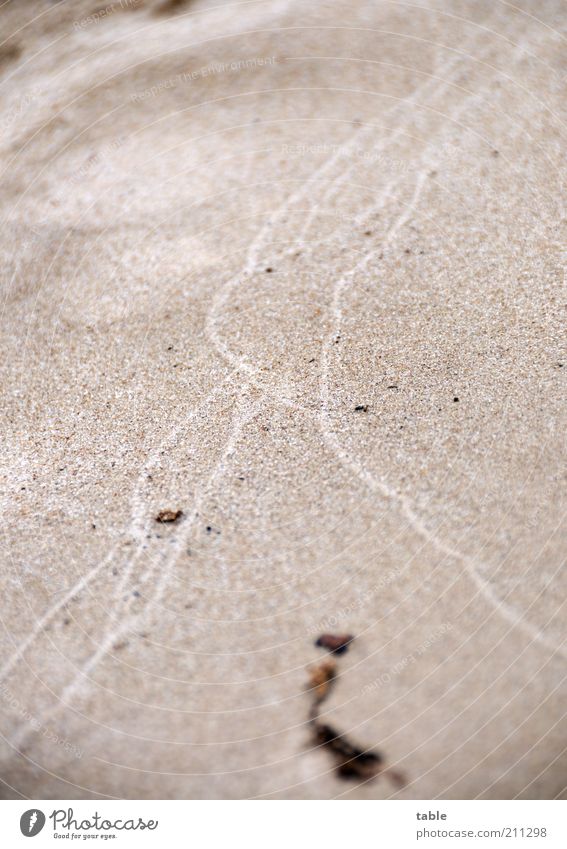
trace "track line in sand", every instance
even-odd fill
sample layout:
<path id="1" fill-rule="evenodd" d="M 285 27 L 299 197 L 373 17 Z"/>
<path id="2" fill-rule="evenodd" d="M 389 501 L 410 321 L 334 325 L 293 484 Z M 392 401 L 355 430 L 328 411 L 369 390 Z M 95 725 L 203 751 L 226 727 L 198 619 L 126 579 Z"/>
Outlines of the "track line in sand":
<path id="1" fill-rule="evenodd" d="M 289 195 L 269 216 L 249 246 L 242 271 L 232 276 L 221 288 L 210 308 L 206 322 L 207 333 L 220 354 L 224 356 L 233 366 L 247 363 L 233 354 L 217 333 L 215 325 L 215 315 L 227 301 L 233 289 L 256 269 L 261 251 L 270 242 L 264 238 L 274 225 L 286 214 L 293 204 L 305 197 L 312 185 L 321 180 L 336 162 L 349 154 L 356 142 L 371 135 L 375 128 L 371 126 L 355 130 L 347 141 L 341 145 L 317 167 L 313 174 L 294 192 Z M 416 98 L 428 94 L 430 89 L 438 80 L 428 78 L 405 98 L 402 98 L 385 111 L 387 116 L 416 101 Z M 449 74 L 456 65 L 463 64 L 461 55 L 452 54 L 440 69 L 440 74 Z M 329 185 L 328 193 L 338 189 L 352 170 L 353 164 L 343 171 Z M 312 218 L 309 217 L 300 234 L 300 241 L 304 238 Z M 378 149 L 382 151 L 392 142 L 392 138 L 383 139 Z M 394 138 L 398 137 L 406 129 L 403 121 L 395 131 Z M 442 87 L 437 86 L 432 93 L 437 94 Z M 312 211 L 316 214 L 318 210 L 317 204 Z M 473 47 L 478 39 L 473 39 Z"/>
<path id="2" fill-rule="evenodd" d="M 133 627 L 141 626 L 161 598 L 169 580 L 170 570 L 164 569 L 163 577 L 159 583 L 154 598 L 150 597 L 148 604 L 142 611 L 131 616 L 130 611 L 135 599 L 131 597 L 123 604 L 120 622 L 114 630 L 107 632 L 90 658 L 77 672 L 58 698 L 58 703 L 50 710 L 42 714 L 42 722 L 48 722 L 69 707 L 72 700 L 80 696 L 93 682 L 90 676 L 101 660 L 109 651 L 114 643 L 131 631 Z M 207 494 L 212 484 L 221 476 L 225 469 L 225 461 L 230 458 L 245 426 L 261 410 L 261 401 L 255 401 L 234 415 L 231 432 L 217 463 L 196 498 L 193 510 L 185 523 L 180 526 L 183 532 L 176 536 L 175 547 L 177 554 L 186 541 L 199 514 L 200 505 Z M 19 749 L 34 730 L 25 727 L 15 734 L 10 743 L 14 748 Z M 154 575 L 152 570 L 147 575 L 148 580 Z M 175 562 L 174 558 L 170 558 L 170 562 Z M 245 386 L 242 393 L 246 392 Z"/>
<path id="3" fill-rule="evenodd" d="M 324 439 L 342 465 L 348 467 L 371 491 L 377 491 L 399 505 L 412 528 L 439 551 L 462 562 L 468 575 L 484 598 L 508 623 L 521 629 L 535 642 L 554 652 L 558 652 L 567 658 L 567 649 L 550 642 L 540 630 L 522 617 L 515 609 L 498 598 L 488 581 L 482 577 L 478 568 L 481 564 L 440 539 L 430 531 L 412 507 L 408 497 L 397 492 L 384 481 L 376 478 L 345 452 L 332 428 L 329 417 L 330 397 L 328 378 L 328 356 L 334 340 L 339 334 L 342 321 L 341 298 L 342 293 L 356 273 L 360 272 L 379 251 L 393 240 L 398 232 L 409 219 L 416 208 L 425 182 L 425 171 L 417 182 L 411 203 L 396 220 L 380 247 L 368 253 L 347 274 L 343 275 L 335 285 L 332 306 L 334 325 L 322 350 L 320 384 L 321 407 L 320 412 L 321 431 Z"/>
<path id="4" fill-rule="evenodd" d="M 146 533 L 152 521 L 147 515 L 146 505 L 138 496 L 142 483 L 146 478 L 149 471 L 159 460 L 163 449 L 175 442 L 191 420 L 195 418 L 227 382 L 231 382 L 241 369 L 237 366 L 228 376 L 221 381 L 190 414 L 188 418 L 174 429 L 154 450 L 141 471 L 131 494 L 131 516 L 129 528 L 124 532 L 124 536 L 132 535 L 137 538 L 138 548 L 133 552 L 115 593 L 117 597 L 114 605 L 109 615 L 112 620 L 120 606 L 120 598 L 140 556 Z M 82 577 L 54 604 L 42 616 L 32 631 L 17 647 L 0 669 L 0 682 L 6 678 L 21 658 L 45 629 L 51 621 L 67 604 L 93 581 L 112 560 L 120 543 L 116 542 L 103 560 Z M 252 164 L 249 159 L 244 174 L 244 180 L 250 175 Z"/>
<path id="5" fill-rule="evenodd" d="M 112 560 L 120 543 L 116 542 L 103 560 L 79 578 L 67 592 L 44 613 L 28 636 L 21 642 L 9 656 L 0 669 L 0 682 L 4 680 L 39 635 L 43 633 L 46 626 L 66 605 L 95 579 Z M 188 419 L 181 425 L 164 441 L 156 448 L 139 475 L 131 497 L 133 502 L 142 482 L 146 479 L 148 471 L 159 458 L 161 452 L 166 445 L 176 439 L 181 431 L 187 426 L 188 421 L 192 420 L 221 389 L 224 382 L 215 387 L 199 406 L 193 410 Z M 140 553 L 139 548 L 130 559 L 131 563 L 120 582 L 118 591 L 123 590 Z M 131 525 L 139 520 L 140 503 L 138 504 L 138 516 L 134 505 Z M 138 546 L 142 546 L 143 538 L 143 529 L 139 529 Z M 123 536 L 136 533 L 132 526 L 125 530 Z M 233 376 L 237 370 L 235 370 L 226 380 Z"/>
<path id="6" fill-rule="evenodd" d="M 293 204 L 304 197 L 313 185 L 320 181 L 339 159 L 344 159 L 352 149 L 356 142 L 372 135 L 376 128 L 372 125 L 356 130 L 345 143 L 338 146 L 337 150 L 324 160 L 302 186 L 285 199 L 268 217 L 249 247 L 242 271 L 229 278 L 219 291 L 212 304 L 206 320 L 207 334 L 221 356 L 234 367 L 241 366 L 253 378 L 253 371 L 246 356 L 237 357 L 219 336 L 215 324 L 216 315 L 228 300 L 233 289 L 257 268 L 260 250 L 266 248 L 270 241 L 265 239 L 266 234 L 289 210 Z M 384 112 L 387 116 L 416 101 L 416 97 L 429 96 L 431 88 L 433 97 L 445 90 L 451 83 L 448 77 L 441 86 L 434 84 L 455 68 L 466 65 L 462 55 L 452 53 L 438 71 L 434 79 L 429 77 L 424 81 L 405 98 L 401 98 Z M 322 202 L 334 196 L 355 166 L 351 163 L 339 173 L 335 179 L 330 181 Z M 392 135 L 381 139 L 380 144 L 375 147 L 375 151 L 381 153 L 407 130 L 411 116 L 411 111 L 406 122 L 402 121 Z M 299 236 L 287 253 L 294 252 L 304 241 L 309 228 L 321 205 L 317 203 L 308 215 Z M 475 94 L 462 100 L 455 110 L 444 116 L 454 121 L 462 114 Z M 353 219 L 358 222 L 364 221 L 374 210 L 382 207 L 378 205 L 365 210 Z M 280 398 L 274 398 L 278 403 L 308 412 L 295 402 Z M 515 54 L 524 50 L 523 41 L 515 44 Z M 307 243 L 306 247 L 309 251 L 324 240 Z M 471 50 L 480 39 L 476 36 L 472 39 Z M 491 18 L 490 13 L 481 24 L 485 23 Z M 261 391 L 270 392 L 259 385 Z M 487 56 L 490 51 L 486 50 L 483 55 Z"/>
<path id="7" fill-rule="evenodd" d="M 549 641 L 541 631 L 523 618 L 515 609 L 498 598 L 488 581 L 478 571 L 479 564 L 450 545 L 438 539 L 426 526 L 413 509 L 407 497 L 397 493 L 384 482 L 378 482 L 366 470 L 350 465 L 352 461 L 348 458 L 349 465 L 371 489 L 377 489 L 385 496 L 397 503 L 415 531 L 443 553 L 454 557 L 464 564 L 467 573 L 485 600 L 510 624 L 520 628 L 538 644 L 567 656 L 567 651 Z M 339 308 L 340 295 L 350 277 L 361 269 L 386 245 L 392 241 L 416 208 L 426 180 L 426 174 L 423 170 L 418 176 L 414 195 L 409 205 L 395 221 L 381 245 L 362 259 L 348 275 L 344 275 L 336 284 L 333 300 L 335 327 L 328 338 L 332 340 L 337 336 L 341 321 L 341 312 Z M 302 198 L 313 180 L 319 179 L 354 143 L 358 135 L 354 133 L 347 146 L 340 148 L 320 166 L 310 180 L 282 204 L 268 220 L 257 236 L 247 257 L 244 274 L 249 274 L 254 269 L 265 233 L 289 208 L 297 200 Z M 328 381 L 323 372 L 327 367 L 326 354 L 321 358 L 324 364 L 320 380 L 322 403 L 320 418 L 325 439 L 343 459 L 344 452 L 334 433 L 325 436 L 323 419 L 328 401 Z M 330 197 L 347 177 L 353 166 L 351 165 L 331 183 L 324 197 Z M 228 299 L 230 292 L 239 281 L 241 275 L 234 275 L 221 291 L 222 305 Z M 217 349 L 234 364 L 238 359 L 221 339 Z M 310 215 L 300 234 L 301 245 L 316 213 L 316 208 Z M 454 114 L 448 116 L 453 120 L 465 110 L 470 97 L 461 102 Z M 381 151 L 405 130 L 402 124 L 396 131 L 393 138 L 382 143 Z M 379 208 L 388 198 L 388 189 L 380 201 L 374 208 Z M 218 310 L 219 304 L 218 300 L 211 309 L 209 318 Z M 422 87 L 426 89 L 432 80 L 428 80 Z M 519 42 L 515 52 L 523 50 Z M 218 343 L 218 337 L 211 333 L 213 340 Z M 294 406 L 294 402 L 286 400 L 287 405 Z M 366 217 L 372 212 L 366 211 L 362 217 Z M 273 391 L 264 393 L 273 396 Z M 327 394 L 325 401 L 325 386 Z"/>
<path id="8" fill-rule="evenodd" d="M 121 533 L 121 537 L 131 535 L 137 538 L 138 548 L 132 555 L 116 591 L 116 595 L 121 595 L 140 555 L 141 547 L 150 522 L 145 515 L 147 511 L 144 503 L 138 496 L 139 490 L 149 471 L 159 459 L 162 451 L 177 440 L 180 434 L 187 426 L 223 387 L 225 383 L 230 382 L 240 370 L 238 366 L 216 386 L 190 414 L 188 418 L 160 442 L 142 468 L 131 494 L 131 515 L 129 527 Z M 42 616 L 32 631 L 15 649 L 0 669 L 0 682 L 4 680 L 35 640 L 44 632 L 45 628 L 57 613 L 61 610 L 93 580 L 97 577 L 112 560 L 120 544 L 115 542 L 104 559 L 83 576 L 50 608 Z M 244 174 L 244 180 L 250 175 L 252 164 L 249 158 Z M 118 597 L 112 611 L 115 611 L 119 603 Z M 141 526 L 145 516 L 145 525 Z"/>

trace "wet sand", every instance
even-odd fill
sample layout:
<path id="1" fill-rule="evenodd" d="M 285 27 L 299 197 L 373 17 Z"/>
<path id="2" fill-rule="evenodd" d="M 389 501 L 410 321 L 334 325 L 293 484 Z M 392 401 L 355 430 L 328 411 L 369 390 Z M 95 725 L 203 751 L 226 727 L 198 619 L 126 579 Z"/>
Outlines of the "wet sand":
<path id="1" fill-rule="evenodd" d="M 565 630 L 565 188 L 565 5 L 557 0 L 512 6 L 493 2 L 307 2 L 264 0 L 234 4 L 133 2 L 57 4 L 30 1 L 3 5 L 0 15 L 8 39 L 0 49 L 2 266 L 2 525 L 0 697 L 0 794 L 6 798 L 550 798 L 566 796 Z M 404 787 L 387 777 L 340 779 L 327 745 L 313 746 L 307 667 L 327 657 L 314 642 L 322 632 L 353 634 L 320 718 L 406 779 Z M 183 511 L 174 522 L 155 521 L 162 510 Z"/>

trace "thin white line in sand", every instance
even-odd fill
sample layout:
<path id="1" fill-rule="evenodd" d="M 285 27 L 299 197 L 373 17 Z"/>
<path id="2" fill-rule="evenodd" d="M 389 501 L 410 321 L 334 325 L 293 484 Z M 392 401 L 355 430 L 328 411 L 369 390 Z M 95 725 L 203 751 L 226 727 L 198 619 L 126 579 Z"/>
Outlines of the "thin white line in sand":
<path id="1" fill-rule="evenodd" d="M 464 67 L 465 61 L 461 53 L 451 55 L 449 59 L 444 63 L 435 76 L 429 77 L 406 98 L 402 99 L 386 111 L 386 116 L 396 112 L 402 107 L 415 102 L 417 97 L 428 96 L 432 88 L 434 96 L 444 91 L 451 83 L 447 77 L 456 65 Z M 334 197 L 353 169 L 354 164 L 352 164 L 330 184 L 322 199 L 323 206 L 333 197 Z M 305 237 L 318 211 L 318 205 L 316 205 L 307 216 L 299 236 L 299 244 L 303 245 Z M 384 142 L 377 148 L 377 152 L 382 152 L 386 146 L 396 140 L 405 131 L 409 122 L 399 124 L 393 135 Z M 448 115 L 455 122 L 469 102 L 476 95 L 469 95 L 461 104 L 455 113 Z M 472 43 L 468 49 L 473 50 L 478 41 L 482 44 L 485 37 L 485 33 L 472 39 Z M 514 53 L 523 52 L 525 41 L 515 44 Z M 488 22 L 491 17 L 490 13 L 482 23 Z M 312 247 L 314 243 L 310 242 L 308 246 Z M 364 131 L 360 134 L 369 135 Z M 485 51 L 486 56 L 490 51 Z"/>
<path id="2" fill-rule="evenodd" d="M 17 647 L 0 669 L 0 682 L 8 675 L 27 650 L 44 630 L 51 620 L 69 601 L 86 587 L 105 567 L 112 559 L 121 542 L 115 542 L 103 560 L 77 581 L 62 598 L 48 609 L 37 623 L 35 628 Z M 145 477 L 150 466 L 159 456 L 167 440 L 163 440 L 146 463 L 131 494 L 132 508 L 133 515 L 130 520 L 130 526 L 123 534 L 138 536 L 138 545 L 142 545 L 144 529 L 141 528 L 138 534 L 132 524 L 140 521 L 143 510 L 143 504 L 136 498 L 141 482 Z M 189 421 L 209 402 L 224 384 L 226 380 L 230 380 L 239 369 L 237 368 L 217 386 L 212 391 L 189 416 Z M 140 548 L 131 559 L 119 584 L 117 592 L 122 592 L 139 556 Z M 173 434 L 169 436 L 169 443 L 177 436 L 187 422 L 176 428 Z M 136 517 L 136 499 L 138 503 L 138 514 Z"/>
<path id="3" fill-rule="evenodd" d="M 247 162 L 243 178 L 244 184 L 252 172 L 252 160 L 250 157 Z M 146 582 L 156 570 L 151 567 L 143 573 L 141 577 L 141 582 Z M 177 439 L 181 428 L 179 425 L 174 431 L 169 440 L 170 443 Z M 242 369 L 237 365 L 229 376 L 230 379 L 235 376 Z M 176 555 L 180 546 L 176 543 L 173 547 L 173 555 Z M 144 514 L 145 510 L 145 506 L 142 501 L 140 504 L 140 509 Z M 147 533 L 148 523 L 142 531 L 142 537 Z M 164 570 L 171 558 L 166 556 L 164 566 Z M 162 571 L 162 579 L 165 572 L 166 571 Z M 167 553 L 172 553 L 170 548 Z M 157 586 L 161 586 L 162 581 Z"/>
<path id="4" fill-rule="evenodd" d="M 246 259 L 245 268 L 242 273 L 234 275 L 224 284 L 212 305 L 207 318 L 207 326 L 208 334 L 220 355 L 236 368 L 242 368 L 252 380 L 258 369 L 249 364 L 247 356 L 238 356 L 232 353 L 226 344 L 219 336 L 215 326 L 215 316 L 219 309 L 227 300 L 232 289 L 256 267 L 256 258 L 264 235 L 270 228 L 288 209 L 295 200 L 299 200 L 308 189 L 310 183 L 319 180 L 321 176 L 344 152 L 359 136 L 355 133 L 351 137 L 348 143 L 321 164 L 308 181 L 277 208 L 259 232 L 249 249 Z M 353 218 L 354 224 L 359 224 L 384 206 L 385 201 L 391 196 L 391 187 L 395 185 L 397 177 L 386 184 L 386 188 L 379 196 L 379 200 Z M 310 411 L 293 401 L 275 394 L 273 390 L 257 385 L 265 396 L 271 396 L 276 403 L 309 413 Z M 384 150 L 403 130 L 403 124 L 390 138 L 384 139 L 377 150 Z M 461 102 L 451 117 L 456 120 L 467 106 L 468 100 Z M 311 250 L 325 239 L 306 244 L 306 250 Z M 346 175 L 344 171 L 331 183 L 329 190 Z M 298 245 L 297 241 L 291 251 L 295 250 Z M 352 166 L 345 170 L 348 174 Z M 375 128 L 369 126 L 369 131 Z"/>
<path id="5" fill-rule="evenodd" d="M 304 197 L 312 185 L 318 181 L 326 172 L 332 168 L 336 161 L 347 154 L 359 137 L 371 134 L 375 127 L 366 127 L 351 134 L 350 138 L 322 163 L 306 181 L 271 213 L 251 243 L 247 252 L 243 270 L 230 278 L 221 288 L 212 304 L 207 317 L 206 326 L 208 334 L 220 353 L 224 355 L 232 364 L 243 364 L 243 358 L 237 358 L 227 347 L 216 331 L 215 322 L 215 315 L 228 298 L 233 288 L 240 282 L 242 277 L 251 274 L 257 266 L 259 252 L 265 245 L 263 243 L 265 234 L 288 210 L 296 202 Z M 427 93 L 433 82 L 429 77 L 407 97 L 397 102 L 386 111 L 386 115 L 396 111 L 403 105 L 414 102 L 417 97 Z M 455 64 L 461 62 L 461 57 L 453 54 L 442 67 L 440 74 L 449 73 Z M 345 178 L 351 170 L 352 166 L 345 170 L 331 183 L 331 187 L 338 181 Z M 384 139 L 378 150 L 383 150 L 393 139 Z M 403 123 L 396 131 L 395 138 L 403 131 Z"/>
<path id="6" fill-rule="evenodd" d="M 63 690 L 56 705 L 50 710 L 42 714 L 42 721 L 46 722 L 56 716 L 68 707 L 72 699 L 84 692 L 92 682 L 90 675 L 113 644 L 131 630 L 134 624 L 139 625 L 144 622 L 147 616 L 159 601 L 167 585 L 171 570 L 165 568 L 154 597 L 150 597 L 147 607 L 139 613 L 126 619 L 134 600 L 131 596 L 122 607 L 119 625 L 112 631 L 108 632 L 99 644 L 97 649 L 85 664 L 77 672 L 71 681 Z M 261 402 L 257 401 L 239 415 L 235 413 L 231 433 L 216 465 L 195 500 L 195 505 L 191 514 L 183 529 L 183 533 L 178 535 L 174 549 L 178 552 L 186 542 L 195 520 L 199 514 L 200 504 L 213 483 L 224 470 L 226 459 L 230 457 L 245 426 L 261 409 Z M 34 729 L 23 727 L 18 735 L 17 732 L 9 743 L 18 750 L 25 742 Z M 148 580 L 153 575 L 153 569 L 148 574 Z M 174 563 L 174 556 L 167 559 Z M 247 387 L 243 387 L 244 394 Z"/>
<path id="7" fill-rule="evenodd" d="M 535 641 L 554 651 L 558 650 L 557 646 L 549 642 L 539 629 L 524 620 L 518 612 L 497 597 L 489 583 L 479 573 L 473 560 L 439 539 L 431 533 L 412 508 L 406 496 L 399 495 L 386 484 L 378 482 L 367 472 L 354 463 L 351 467 L 370 488 L 379 490 L 389 498 L 398 502 L 410 523 L 419 534 L 430 542 L 439 550 L 462 561 L 467 573 L 484 597 L 509 623 L 519 627 Z M 321 165 L 307 183 L 279 207 L 260 231 L 249 250 L 244 275 L 253 270 L 263 237 L 268 228 L 284 214 L 294 201 L 303 197 L 313 179 L 317 179 L 341 156 L 351 147 L 357 137 L 355 132 L 346 146 L 339 149 Z M 240 362 L 215 332 L 213 316 L 221 304 L 225 303 L 231 290 L 241 277 L 236 274 L 225 286 L 211 308 L 208 319 L 208 328 L 218 350 L 234 363 Z M 337 325 L 329 337 L 330 341 L 336 337 L 341 320 L 339 305 L 340 295 L 349 277 L 364 266 L 378 252 L 377 248 L 360 261 L 353 270 L 342 277 L 336 284 L 333 305 Z M 409 205 L 392 226 L 382 246 L 387 245 L 406 222 L 417 205 L 425 180 L 425 171 L 418 176 L 414 197 Z M 323 347 L 321 381 L 322 394 L 325 385 L 327 400 L 323 396 L 320 417 L 324 438 L 328 439 L 332 434 L 325 435 L 323 420 L 327 412 L 325 405 L 328 401 L 328 385 L 325 371 L 328 367 L 326 351 Z M 352 165 L 331 184 L 326 195 L 327 197 L 351 170 Z M 333 433 L 334 440 L 329 440 L 341 457 L 346 456 L 350 466 L 351 462 Z M 413 99 L 422 89 L 427 90 L 432 80 L 428 80 L 402 103 Z M 463 111 L 468 102 L 467 97 L 452 116 L 453 120 Z M 444 67 L 443 74 L 452 68 L 454 63 L 451 59 Z M 397 138 L 403 129 L 403 125 L 396 130 L 393 138 Z M 378 150 L 383 150 L 387 142 L 383 142 Z M 522 49 L 518 43 L 515 53 Z M 560 653 L 567 654 L 561 646 Z M 293 407 L 293 402 L 285 402 Z M 306 234 L 302 231 L 300 239 Z M 366 211 L 365 216 L 372 213 Z"/>
<path id="8" fill-rule="evenodd" d="M 433 88 L 435 96 L 449 85 L 449 80 L 443 80 L 442 85 L 435 85 L 440 81 L 436 78 L 429 78 L 408 97 L 399 101 L 386 112 L 386 116 L 394 114 L 402 107 L 415 102 L 416 98 L 429 95 L 429 89 Z M 356 164 L 352 161 L 349 166 L 329 185 L 323 196 L 321 203 L 324 207 L 331 198 L 335 196 L 347 179 Z M 307 215 L 298 237 L 297 244 L 302 247 L 305 245 L 305 239 L 313 221 L 319 211 L 320 205 L 316 204 Z M 407 122 L 399 124 L 394 133 L 377 148 L 377 152 L 382 152 L 386 146 L 390 145 L 406 132 Z M 442 68 L 443 75 L 449 74 L 456 64 L 461 63 L 461 57 L 453 55 L 450 59 Z M 358 134 L 363 137 L 370 135 L 371 128 L 366 127 Z M 340 152 L 342 156 L 348 155 L 345 147 Z M 356 135 L 352 140 L 359 139 Z"/>
<path id="9" fill-rule="evenodd" d="M 164 447 L 177 439 L 180 433 L 187 425 L 210 401 L 226 382 L 231 380 L 239 371 L 238 366 L 190 413 L 189 417 L 161 442 L 147 461 L 139 475 L 131 495 L 132 507 L 131 525 L 137 523 L 141 528 L 136 535 L 136 528 L 129 528 L 126 534 L 137 536 L 138 548 L 133 554 L 123 575 L 116 591 L 117 599 L 110 614 L 111 620 L 120 603 L 120 598 L 139 558 L 149 522 L 142 527 L 142 521 L 146 509 L 143 500 L 137 497 L 142 481 L 146 479 L 148 471 L 159 458 Z M 0 682 L 8 675 L 28 648 L 43 631 L 45 627 L 60 610 L 98 575 L 112 558 L 119 544 L 115 543 L 104 559 L 74 584 L 64 597 L 48 609 L 29 636 L 21 643 L 0 670 Z M 249 159 L 245 174 L 249 175 L 251 168 L 251 162 Z"/>
<path id="10" fill-rule="evenodd" d="M 339 334 L 342 318 L 342 311 L 340 307 L 341 294 L 354 274 L 363 269 L 377 253 L 380 248 L 376 248 L 359 261 L 351 271 L 341 277 L 335 286 L 332 309 L 335 322 L 322 351 L 320 385 L 321 406 L 320 415 L 321 430 L 325 441 L 333 451 L 341 463 L 351 469 L 365 485 L 373 491 L 379 490 L 381 494 L 398 503 L 413 529 L 440 551 L 462 562 L 467 573 L 479 590 L 482 595 L 505 620 L 522 630 L 536 642 L 567 657 L 567 652 L 562 645 L 558 646 L 547 639 L 536 626 L 527 621 L 513 608 L 497 597 L 490 584 L 478 571 L 478 565 L 474 560 L 443 541 L 430 531 L 412 507 L 407 496 L 400 494 L 382 480 L 378 480 L 345 452 L 331 426 L 328 411 L 330 404 L 330 397 L 328 381 L 328 355 L 334 340 Z M 425 181 L 425 175 L 423 171 L 416 184 L 416 188 L 411 203 L 399 217 L 389 231 L 384 241 L 384 246 L 388 244 L 407 221 L 416 207 Z"/>
<path id="11" fill-rule="evenodd" d="M 375 128 L 371 126 L 354 132 L 346 143 L 342 145 L 320 165 L 302 186 L 288 197 L 269 217 L 252 242 L 247 253 L 243 270 L 233 276 L 222 286 L 212 304 L 207 317 L 206 324 L 207 334 L 221 355 L 233 366 L 240 366 L 250 374 L 252 370 L 245 357 L 236 357 L 220 337 L 216 329 L 215 322 L 216 315 L 227 300 L 235 286 L 245 277 L 252 273 L 256 267 L 259 250 L 263 245 L 264 236 L 268 231 L 288 210 L 297 200 L 301 200 L 313 184 L 317 182 L 341 158 L 347 154 L 358 139 L 371 134 Z M 416 98 L 429 93 L 434 81 L 428 78 L 407 97 L 397 102 L 386 111 L 386 116 L 402 107 L 414 102 Z M 464 64 L 463 56 L 452 53 L 438 72 L 439 76 L 449 74 L 455 66 Z M 325 195 L 326 199 L 342 184 L 352 169 L 352 165 L 342 171 L 330 184 Z M 381 152 L 404 131 L 407 125 L 402 122 L 392 137 L 384 138 L 376 148 L 376 152 Z M 279 403 L 296 408 L 299 404 L 280 398 Z M 469 100 L 465 99 L 455 113 L 455 117 L 461 114 Z M 367 211 L 357 216 L 357 220 L 363 220 L 371 211 Z M 445 87 L 437 86 L 432 93 L 435 95 Z M 309 223 L 301 232 L 300 239 L 304 238 Z M 479 39 L 473 37 L 472 48 Z M 289 250 L 297 250 L 297 240 L 293 248 Z M 312 212 L 316 213 L 318 209 L 317 204 Z M 517 44 L 516 52 L 522 48 Z M 315 247 L 311 242 L 310 247 Z"/>
<path id="12" fill-rule="evenodd" d="M 215 470 L 208 480 L 204 489 L 196 499 L 196 505 L 190 521 L 181 526 L 181 533 L 176 535 L 174 544 L 168 548 L 167 555 L 172 554 L 166 558 L 162 571 L 160 579 L 147 607 L 148 612 L 159 603 L 167 586 L 171 572 L 171 568 L 181 550 L 185 545 L 194 521 L 197 517 L 205 495 L 210 487 L 225 470 L 225 460 L 230 459 L 234 451 L 243 429 L 257 414 L 261 408 L 261 401 L 257 401 L 234 417 L 232 430 Z M 246 392 L 247 387 L 243 387 L 243 393 Z"/>
<path id="13" fill-rule="evenodd" d="M 10 673 L 19 660 L 58 612 L 62 609 L 96 577 L 112 559 L 120 543 L 115 543 L 104 559 L 83 576 L 54 604 L 44 613 L 28 636 L 19 644 L 0 669 L 0 681 L 4 680 Z M 133 500 L 152 463 L 159 458 L 160 453 L 166 441 L 162 441 L 140 473 L 132 495 Z M 199 412 L 219 390 L 223 384 L 221 383 L 193 410 L 183 426 L 179 426 L 169 440 L 175 438 L 188 421 L 195 417 Z M 139 554 L 139 550 L 133 554 L 129 565 L 123 576 L 117 590 L 122 592 Z M 141 531 L 137 544 L 142 545 L 143 536 Z M 134 522 L 138 520 L 135 514 L 130 521 Z M 125 533 L 126 536 L 131 532 L 129 528 Z M 233 372 L 229 377 L 233 377 Z"/>

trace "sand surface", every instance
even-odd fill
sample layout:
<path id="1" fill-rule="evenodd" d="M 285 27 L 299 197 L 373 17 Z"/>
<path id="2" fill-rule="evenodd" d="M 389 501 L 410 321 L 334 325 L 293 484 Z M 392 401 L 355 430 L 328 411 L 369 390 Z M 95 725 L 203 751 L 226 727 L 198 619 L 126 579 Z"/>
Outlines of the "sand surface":
<path id="1" fill-rule="evenodd" d="M 0 7 L 2 353 L 0 775 L 5 798 L 550 798 L 567 796 L 565 507 L 565 348 L 567 7 L 563 0 L 390 2 L 386 0 L 280 0 L 108 3 L 17 0 Z M 313 643 L 322 631 L 351 633 L 357 638 L 337 662 L 339 676 L 324 708 L 325 719 L 363 748 L 377 749 L 407 780 L 340 781 L 328 750 L 312 747 L 306 668 L 325 656 Z M 178 522 L 159 526 L 154 517 L 162 509 L 183 510 Z"/>

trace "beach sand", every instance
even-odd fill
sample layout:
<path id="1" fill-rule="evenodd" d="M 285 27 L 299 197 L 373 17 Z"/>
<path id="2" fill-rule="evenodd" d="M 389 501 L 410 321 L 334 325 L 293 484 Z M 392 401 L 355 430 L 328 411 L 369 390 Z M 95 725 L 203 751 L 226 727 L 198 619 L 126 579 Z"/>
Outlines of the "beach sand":
<path id="1" fill-rule="evenodd" d="M 2 267 L 2 522 L 0 711 L 2 796 L 6 798 L 550 798 L 567 796 L 565 504 L 565 278 L 567 219 L 565 212 L 566 12 L 561 0 L 404 2 L 264 0 L 245 2 L 29 2 L 1 6 L 4 43 L 0 48 Z M 390 775 L 341 780 L 328 747 L 313 746 L 308 667 L 327 658 L 314 642 L 322 632 L 353 634 L 320 716 L 361 748 L 380 752 L 388 767 L 406 778 L 403 788 Z M 161 510 L 183 511 L 175 523 L 156 522 Z"/>

